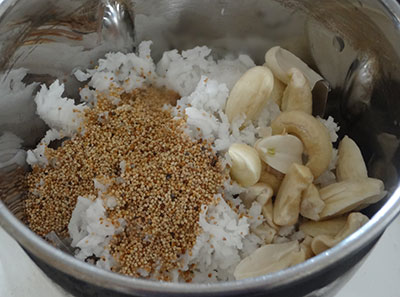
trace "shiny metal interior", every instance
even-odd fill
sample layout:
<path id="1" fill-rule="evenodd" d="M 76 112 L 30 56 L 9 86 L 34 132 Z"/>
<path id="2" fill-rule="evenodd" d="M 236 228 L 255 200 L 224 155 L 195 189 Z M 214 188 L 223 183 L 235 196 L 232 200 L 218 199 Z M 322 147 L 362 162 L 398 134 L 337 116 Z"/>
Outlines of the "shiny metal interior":
<path id="1" fill-rule="evenodd" d="M 51 83 L 57 78 L 66 84 L 66 95 L 77 98 L 78 82 L 72 75 L 73 70 L 94 67 L 96 61 L 109 51 L 130 52 L 141 40 L 153 40 L 153 58 L 157 61 L 163 51 L 176 48 L 181 50 L 204 44 L 212 48 L 216 56 L 244 53 L 251 55 L 257 63 L 262 63 L 265 51 L 275 45 L 281 45 L 301 57 L 329 81 L 331 88 L 325 114 L 334 116 L 341 126 L 340 135 L 349 134 L 360 146 L 371 176 L 383 179 L 390 194 L 385 200 L 365 210 L 372 220 L 359 231 L 331 250 L 295 267 L 266 276 L 237 282 L 208 285 L 165 284 L 133 279 L 104 271 L 80 262 L 53 248 L 23 226 L 24 216 L 21 202 L 24 196 L 23 168 L 9 167 L 0 170 L 0 224 L 32 254 L 66 274 L 74 274 L 86 282 L 120 292 L 132 294 L 202 294 L 238 294 L 244 290 L 265 293 L 318 275 L 321 271 L 365 248 L 370 247 L 400 210 L 400 191 L 398 187 L 400 168 L 400 103 L 398 96 L 400 89 L 400 7 L 396 1 L 316 0 L 217 0 L 149 0 L 135 1 L 113 0 L 100 1 L 94 0 L 49 1 L 43 0 L 5 0 L 0 3 L 0 60 L 1 80 L 5 81 L 11 69 L 28 68 L 28 75 L 23 79 L 26 84 L 33 82 Z M 2 105 L 0 99 L 0 135 L 5 131 L 11 131 L 24 139 L 24 148 L 31 148 L 45 133 L 46 126 L 36 115 L 33 101 L 13 115 L 7 110 L 14 110 L 12 101 Z M 334 285 L 323 285 L 309 290 L 312 297 L 332 291 Z"/>

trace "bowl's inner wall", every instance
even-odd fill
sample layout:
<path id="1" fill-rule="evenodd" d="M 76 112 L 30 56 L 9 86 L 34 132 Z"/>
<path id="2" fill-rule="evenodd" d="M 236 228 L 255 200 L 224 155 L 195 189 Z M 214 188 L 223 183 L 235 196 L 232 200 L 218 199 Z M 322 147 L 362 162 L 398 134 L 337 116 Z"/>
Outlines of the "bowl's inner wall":
<path id="1" fill-rule="evenodd" d="M 180 1 L 176 0 L 150 1 L 102 1 L 30 1 L 14 0 L 0 6 L 0 58 L 3 82 L 11 69 L 28 68 L 28 74 L 23 81 L 27 83 L 37 81 L 49 84 L 57 78 L 66 84 L 66 95 L 76 97 L 79 84 L 71 74 L 76 69 L 94 67 L 97 60 L 109 51 L 132 51 L 141 40 L 153 40 L 153 58 L 158 61 L 163 51 L 175 48 L 182 50 L 205 44 L 212 48 L 216 56 L 244 53 L 251 55 L 257 63 L 262 64 L 266 50 L 275 45 L 280 45 L 297 54 L 323 75 L 330 83 L 331 87 L 326 114 L 334 116 L 341 126 L 340 136 L 347 134 L 359 144 L 368 165 L 370 175 L 383 179 L 389 192 L 397 186 L 399 167 L 400 104 L 397 96 L 400 86 L 398 79 L 399 53 L 392 45 L 400 43 L 400 35 L 390 16 L 378 1 L 358 1 L 278 0 L 274 1 L 248 0 L 225 1 L 203 0 Z M 6 101 L 7 96 L 0 98 L 0 132 L 11 131 L 24 139 L 24 147 L 33 147 L 44 134 L 46 128 L 43 122 L 36 117 L 32 93 L 27 99 L 31 104 L 17 108 L 14 101 Z M 25 190 L 21 169 L 7 167 L 0 174 L 0 198 L 19 219 L 24 219 L 21 201 Z M 384 202 L 367 209 L 367 214 L 372 215 Z M 17 111 L 10 115 L 9 110 Z"/>

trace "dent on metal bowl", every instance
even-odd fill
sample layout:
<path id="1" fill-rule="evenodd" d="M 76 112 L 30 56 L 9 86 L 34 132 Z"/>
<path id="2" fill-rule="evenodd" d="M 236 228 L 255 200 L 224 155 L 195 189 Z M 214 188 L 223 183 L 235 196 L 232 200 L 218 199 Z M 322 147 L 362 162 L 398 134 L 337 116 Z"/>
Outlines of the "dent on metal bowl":
<path id="1" fill-rule="evenodd" d="M 301 57 L 328 80 L 331 86 L 325 115 L 333 115 L 341 125 L 340 135 L 348 134 L 360 145 L 371 176 L 383 179 L 389 192 L 385 200 L 364 210 L 371 219 L 369 223 L 335 247 L 301 264 L 273 274 L 241 281 L 212 284 L 173 284 L 134 279 L 102 270 L 80 261 L 48 244 L 29 230 L 24 224 L 24 217 L 21 205 L 25 191 L 22 180 L 25 168 L 5 167 L 0 174 L 0 223 L 22 246 L 47 275 L 69 291 L 81 296 L 150 296 L 326 296 L 337 291 L 353 274 L 389 224 L 400 211 L 399 165 L 400 107 L 399 95 L 400 89 L 400 5 L 394 0 L 337 1 L 299 0 L 149 0 L 135 1 L 113 0 L 100 1 L 88 0 L 53 1 L 39 0 L 2 0 L 0 4 L 0 66 L 3 80 L 11 69 L 23 67 L 29 70 L 26 82 L 36 81 L 50 83 L 57 78 L 65 82 L 67 95 L 77 97 L 78 83 L 70 73 L 77 67 L 88 68 L 108 51 L 132 51 L 141 40 L 153 40 L 154 59 L 158 59 L 163 51 L 175 48 L 185 49 L 204 44 L 214 49 L 215 55 L 247 53 L 260 63 L 266 50 L 275 45 L 283 46 Z M 35 114 L 35 107 L 32 99 L 24 108 L 10 115 L 11 106 L 0 105 L 0 132 L 12 131 L 25 140 L 24 147 L 29 148 L 35 145 L 44 133 L 46 126 Z"/>

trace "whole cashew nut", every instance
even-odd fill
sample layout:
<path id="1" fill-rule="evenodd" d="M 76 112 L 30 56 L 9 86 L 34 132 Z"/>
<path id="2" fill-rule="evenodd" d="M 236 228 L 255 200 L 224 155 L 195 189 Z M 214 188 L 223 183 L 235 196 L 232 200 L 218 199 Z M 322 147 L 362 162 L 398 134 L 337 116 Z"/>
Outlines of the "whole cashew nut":
<path id="1" fill-rule="evenodd" d="M 285 133 L 293 134 L 299 138 L 304 144 L 306 153 L 308 154 L 308 160 L 306 166 L 309 167 L 315 178 L 318 178 L 322 173 L 326 171 L 330 163 L 332 156 L 332 145 L 327 128 L 319 121 L 311 115 L 301 111 L 290 111 L 281 113 L 272 123 L 271 126 L 274 135 Z"/>
<path id="2" fill-rule="evenodd" d="M 252 120 L 257 118 L 263 107 L 269 99 L 274 88 L 274 77 L 271 71 L 267 67 L 257 66 L 250 69 L 245 73 L 242 76 L 233 87 L 227 100 L 225 112 L 230 122 L 236 117 L 241 114 L 245 114 L 247 119 Z"/>
<path id="3" fill-rule="evenodd" d="M 230 146 L 228 153 L 232 161 L 232 165 L 230 171 L 232 178 L 244 187 L 248 187 L 253 185 L 257 183 L 260 177 L 262 168 L 261 161 L 256 150 L 252 147 L 248 145 L 244 144 L 235 143 Z"/>

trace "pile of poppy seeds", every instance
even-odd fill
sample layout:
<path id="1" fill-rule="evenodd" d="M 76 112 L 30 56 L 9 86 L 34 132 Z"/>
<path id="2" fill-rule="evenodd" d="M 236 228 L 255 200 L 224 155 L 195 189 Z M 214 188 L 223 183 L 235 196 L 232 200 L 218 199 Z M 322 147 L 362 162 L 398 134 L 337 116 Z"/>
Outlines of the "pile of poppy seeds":
<path id="1" fill-rule="evenodd" d="M 68 237 L 68 224 L 77 201 L 78 196 L 96 198 L 99 190 L 94 187 L 94 179 L 107 181 L 107 189 L 105 194 L 116 198 L 117 206 L 107 209 L 108 218 L 116 225 L 121 217 L 125 220 L 126 226 L 120 234 L 114 236 L 107 248 L 118 263 L 118 272 L 139 277 L 138 269 L 142 269 L 150 274 L 156 273 L 160 279 L 168 280 L 169 272 L 180 267 L 180 257 L 191 250 L 200 231 L 200 227 L 198 223 L 202 205 L 209 205 L 221 190 L 224 182 L 229 174 L 223 171 L 219 157 L 211 150 L 211 144 L 204 140 L 193 141 L 184 133 L 185 119 L 173 119 L 170 109 L 162 107 L 167 103 L 173 104 L 179 98 L 175 92 L 148 87 L 141 89 L 136 89 L 130 93 L 114 94 L 119 99 L 112 101 L 104 95 L 99 95 L 95 107 L 85 110 L 80 133 L 71 139 L 66 140 L 56 149 L 46 148 L 46 156 L 49 161 L 49 167 L 34 166 L 32 172 L 28 175 L 29 193 L 25 203 L 25 209 L 30 228 L 39 235 L 44 236 L 53 230 L 61 237 Z"/>

